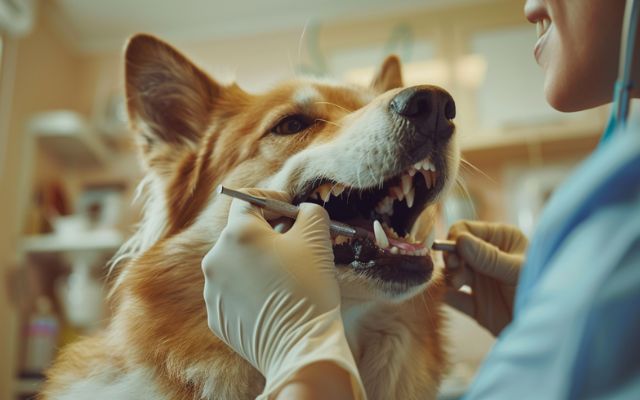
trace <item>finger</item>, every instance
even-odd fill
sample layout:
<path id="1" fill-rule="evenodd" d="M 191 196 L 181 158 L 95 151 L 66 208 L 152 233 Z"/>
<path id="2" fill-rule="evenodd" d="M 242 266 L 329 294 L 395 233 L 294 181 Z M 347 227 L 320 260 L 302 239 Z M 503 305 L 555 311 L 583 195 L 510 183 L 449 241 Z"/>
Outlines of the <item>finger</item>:
<path id="1" fill-rule="evenodd" d="M 470 234 L 466 233 L 460 236 L 457 241 L 456 249 L 459 254 L 467 265 L 478 272 L 505 283 L 513 285 L 517 283 L 519 268 L 519 263 L 518 256 L 514 256 L 503 252 L 495 246 L 480 239 Z"/>
<path id="2" fill-rule="evenodd" d="M 473 299 L 473 295 L 455 290 L 449 289 L 445 294 L 444 299 L 445 303 L 457 310 L 462 312 L 472 318 L 475 318 L 475 303 Z"/>
<path id="3" fill-rule="evenodd" d="M 264 217 L 260 208 L 252 205 L 245 201 L 237 199 L 233 199 L 230 207 L 225 233 L 243 237 L 250 232 L 272 232 L 271 226 Z"/>
<path id="4" fill-rule="evenodd" d="M 494 223 L 479 221 L 472 221 L 468 220 L 459 222 L 461 223 L 456 228 L 457 233 L 456 237 L 465 232 L 469 232 L 475 236 L 495 245 L 503 251 L 517 250 L 523 252 L 526 248 L 528 244 L 528 240 L 521 230 L 512 225 L 500 223 Z"/>
<path id="5" fill-rule="evenodd" d="M 317 204 L 311 203 L 301 203 L 299 207 L 299 212 L 295 222 L 287 234 L 306 236 L 310 234 L 317 235 L 330 241 L 330 219 L 325 209 Z"/>
<path id="6" fill-rule="evenodd" d="M 249 188 L 238 189 L 240 191 L 254 196 L 261 197 L 276 200 L 282 201 L 288 203 L 290 203 L 292 199 L 288 193 L 281 191 L 269 190 L 265 189 Z M 262 214 L 266 220 L 270 220 L 281 217 L 282 215 L 270 211 L 262 208 Z"/>
<path id="7" fill-rule="evenodd" d="M 445 264 L 445 268 L 449 270 L 455 270 L 459 268 L 463 265 L 463 263 L 459 256 L 455 253 L 449 252 L 445 252 L 443 256 L 443 259 Z"/>
<path id="8" fill-rule="evenodd" d="M 482 221 L 462 220 L 452 225 L 449 231 L 452 238 L 456 238 L 465 233 L 470 233 L 486 241 L 490 242 L 494 240 L 496 233 L 504 229 L 506 225 L 495 223 L 491 223 Z"/>
<path id="9" fill-rule="evenodd" d="M 473 282 L 473 274 L 468 267 L 463 267 L 453 271 L 453 272 L 448 275 L 448 280 L 451 286 L 455 289 L 459 289 L 465 285 L 472 286 Z"/>

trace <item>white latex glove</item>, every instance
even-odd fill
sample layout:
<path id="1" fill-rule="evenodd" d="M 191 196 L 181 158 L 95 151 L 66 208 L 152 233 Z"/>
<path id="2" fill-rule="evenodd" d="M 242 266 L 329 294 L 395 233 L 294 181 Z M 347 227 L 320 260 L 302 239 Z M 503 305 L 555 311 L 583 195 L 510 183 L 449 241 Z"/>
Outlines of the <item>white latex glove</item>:
<path id="1" fill-rule="evenodd" d="M 497 336 L 512 319 L 515 293 L 520 271 L 524 261 L 524 254 L 528 245 L 527 237 L 516 227 L 507 225 L 473 221 L 461 221 L 454 224 L 449 231 L 449 238 L 456 241 L 456 253 L 445 253 L 444 257 L 446 268 L 447 280 L 451 287 L 444 298 L 448 304 L 472 317 L 481 325 Z M 457 290 L 467 284 L 472 290 L 471 294 Z"/>
<path id="2" fill-rule="evenodd" d="M 347 342 L 340 310 L 340 292 L 335 276 L 335 267 L 329 232 L 329 221 L 326 211 L 316 204 L 301 203 L 299 216 L 289 231 L 283 234 L 275 232 L 264 217 L 262 210 L 240 200 L 233 200 L 227 225 L 216 244 L 204 258 L 202 264 L 205 280 L 204 295 L 207 307 L 209 328 L 220 338 L 247 360 L 266 377 L 266 387 L 260 399 L 271 398 L 294 374 L 310 364 L 325 361 L 334 363 L 350 374 L 355 399 L 364 399 L 365 395 L 356 364 Z M 283 193 L 252 190 L 246 191 L 255 195 L 290 201 Z"/>

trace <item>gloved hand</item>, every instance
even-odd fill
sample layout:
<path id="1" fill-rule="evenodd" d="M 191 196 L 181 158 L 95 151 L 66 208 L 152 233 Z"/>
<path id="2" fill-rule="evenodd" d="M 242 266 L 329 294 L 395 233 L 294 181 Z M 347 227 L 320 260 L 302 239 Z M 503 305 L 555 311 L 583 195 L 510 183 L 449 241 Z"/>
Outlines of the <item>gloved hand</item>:
<path id="1" fill-rule="evenodd" d="M 456 253 L 444 253 L 447 280 L 450 286 L 445 296 L 445 300 L 448 304 L 472 317 L 481 325 L 497 336 L 512 320 L 514 297 L 520 270 L 524 261 L 524 254 L 528 245 L 528 240 L 518 228 L 508 225 L 471 221 L 461 221 L 454 224 L 449 231 L 449 239 L 456 240 Z M 471 294 L 457 290 L 464 285 L 468 285 L 472 290 Z"/>
<path id="2" fill-rule="evenodd" d="M 356 364 L 347 342 L 340 310 L 340 292 L 335 276 L 335 267 L 329 232 L 329 220 L 326 211 L 319 205 L 301 203 L 299 216 L 289 231 L 283 234 L 274 231 L 263 215 L 263 210 L 239 200 L 233 200 L 227 225 L 216 244 L 204 258 L 202 264 L 205 280 L 204 295 L 207 307 L 209 328 L 220 338 L 258 369 L 266 378 L 265 390 L 259 398 L 265 399 L 277 393 L 281 386 L 300 370 L 314 363 L 323 362 L 334 363 L 349 373 L 355 399 L 364 399 L 365 395 Z M 291 200 L 283 193 L 252 190 L 247 190 L 252 194 L 287 201 Z"/>

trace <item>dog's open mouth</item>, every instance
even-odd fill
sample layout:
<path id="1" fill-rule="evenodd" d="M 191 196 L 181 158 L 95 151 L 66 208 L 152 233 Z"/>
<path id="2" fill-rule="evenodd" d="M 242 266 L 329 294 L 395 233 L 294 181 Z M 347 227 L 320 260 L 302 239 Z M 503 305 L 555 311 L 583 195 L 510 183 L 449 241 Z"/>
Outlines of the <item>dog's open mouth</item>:
<path id="1" fill-rule="evenodd" d="M 371 233 L 369 238 L 350 238 L 342 236 L 333 237 L 333 247 L 336 264 L 349 266 L 387 281 L 398 281 L 406 283 L 421 283 L 429 279 L 433 266 L 429 250 L 430 243 L 420 242 L 411 234 L 412 227 L 421 213 L 443 188 L 444 182 L 441 165 L 431 158 L 426 158 L 408 167 L 398 174 L 384 181 L 381 186 L 365 189 L 357 188 L 328 179 L 322 179 L 309 182 L 295 199 L 295 204 L 305 201 L 320 204 L 327 210 L 331 219 L 364 229 Z"/>

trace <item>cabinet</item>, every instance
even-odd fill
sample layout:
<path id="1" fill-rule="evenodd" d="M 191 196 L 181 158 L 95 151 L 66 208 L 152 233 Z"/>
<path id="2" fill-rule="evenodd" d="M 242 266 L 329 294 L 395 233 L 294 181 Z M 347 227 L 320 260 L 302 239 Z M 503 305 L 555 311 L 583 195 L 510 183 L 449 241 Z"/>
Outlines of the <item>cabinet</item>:
<path id="1" fill-rule="evenodd" d="M 120 161 L 122 156 L 115 147 L 108 145 L 101 136 L 82 115 L 67 110 L 38 113 L 29 120 L 26 137 L 28 152 L 23 162 L 26 171 L 42 169 L 38 164 L 44 158 L 50 161 L 47 167 L 47 178 L 55 177 L 57 186 L 67 188 L 66 202 L 69 215 L 59 216 L 54 215 L 60 210 L 51 211 L 50 204 L 31 204 L 31 208 L 38 208 L 39 218 L 49 220 L 51 227 L 47 231 L 24 234 L 19 241 L 18 254 L 30 271 L 18 271 L 19 281 L 26 282 L 26 293 L 16 293 L 20 299 L 20 330 L 25 331 L 35 297 L 44 295 L 53 300 L 58 318 L 68 327 L 73 327 L 74 334 L 87 332 L 98 327 L 105 317 L 103 277 L 106 273 L 104 260 L 110 258 L 125 240 L 118 214 L 122 211 L 117 192 L 126 190 L 128 182 L 122 182 L 123 177 L 112 174 L 112 165 Z M 37 391 L 43 378 L 33 371 L 19 371 L 15 384 L 16 396 L 27 396 Z M 26 352 L 27 334 L 22 332 L 18 334 L 21 357 Z M 36 192 L 40 190 L 41 177 L 37 176 L 30 190 Z M 25 193 L 23 198 L 34 199 L 34 193 Z"/>

